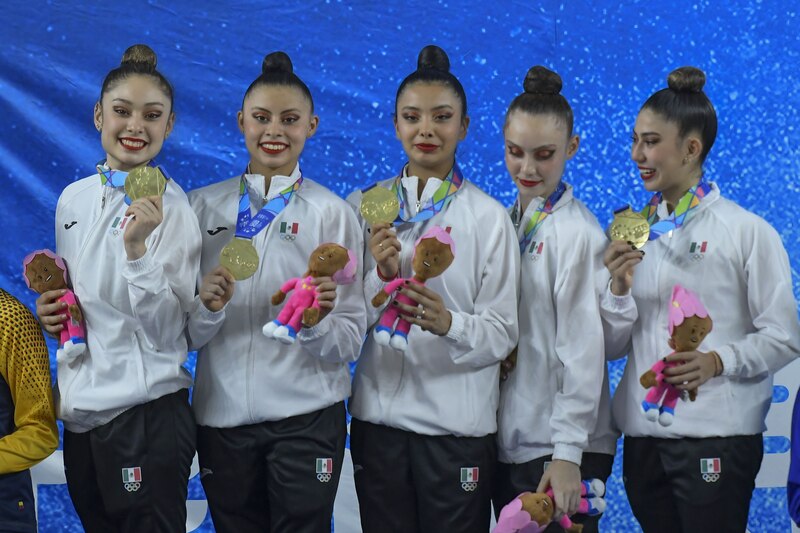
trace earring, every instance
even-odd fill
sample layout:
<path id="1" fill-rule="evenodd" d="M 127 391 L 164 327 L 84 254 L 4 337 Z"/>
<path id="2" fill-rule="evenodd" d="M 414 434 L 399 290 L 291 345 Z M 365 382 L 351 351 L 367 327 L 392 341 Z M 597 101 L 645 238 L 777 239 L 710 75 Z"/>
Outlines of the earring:
<path id="1" fill-rule="evenodd" d="M 690 160 L 691 159 L 687 156 L 686 155 L 683 159 L 683 165 L 687 165 Z"/>

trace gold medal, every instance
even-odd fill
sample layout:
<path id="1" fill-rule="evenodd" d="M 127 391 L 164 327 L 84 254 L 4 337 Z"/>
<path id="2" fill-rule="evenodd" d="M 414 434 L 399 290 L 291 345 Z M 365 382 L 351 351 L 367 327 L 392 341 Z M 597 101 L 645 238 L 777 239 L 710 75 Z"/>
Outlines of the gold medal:
<path id="1" fill-rule="evenodd" d="M 228 269 L 236 280 L 240 281 L 251 277 L 256 271 L 259 265 L 259 255 L 249 239 L 235 238 L 223 248 L 220 254 L 220 265 Z"/>
<path id="2" fill-rule="evenodd" d="M 613 220 L 608 229 L 608 235 L 613 240 L 620 240 L 632 243 L 637 249 L 642 248 L 649 238 L 650 230 L 650 226 L 646 218 L 641 214 L 629 208 L 616 212 Z"/>
<path id="3" fill-rule="evenodd" d="M 152 196 L 162 196 L 165 191 L 166 185 L 166 179 L 158 168 L 152 167 L 146 165 L 133 169 L 126 178 L 124 187 L 127 195 L 132 201 L 145 197 Z"/>
<path id="4" fill-rule="evenodd" d="M 376 186 L 364 193 L 361 200 L 360 211 L 364 219 L 371 225 L 390 223 L 394 222 L 399 213 L 400 206 L 396 194 L 389 189 L 380 186 Z"/>

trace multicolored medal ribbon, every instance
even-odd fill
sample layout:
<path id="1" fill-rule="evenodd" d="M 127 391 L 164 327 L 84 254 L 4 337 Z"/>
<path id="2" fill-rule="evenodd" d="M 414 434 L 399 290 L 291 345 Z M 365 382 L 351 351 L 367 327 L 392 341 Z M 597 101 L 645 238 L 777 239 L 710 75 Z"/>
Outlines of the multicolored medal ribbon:
<path id="1" fill-rule="evenodd" d="M 256 272 L 259 262 L 258 254 L 251 241 L 253 237 L 269 225 L 288 204 L 295 193 L 300 187 L 303 180 L 302 176 L 294 183 L 282 191 L 274 198 L 268 202 L 253 216 L 250 211 L 250 203 L 246 186 L 245 175 L 243 174 L 240 181 L 240 196 L 235 237 L 223 249 L 220 255 L 220 264 L 230 270 L 236 280 L 247 279 Z"/>
<path id="2" fill-rule="evenodd" d="M 560 199 L 566 190 L 564 183 L 561 180 L 552 194 L 538 207 L 526 226 L 523 237 L 520 240 L 520 252 L 523 253 L 548 215 L 552 213 L 553 208 Z M 516 220 L 521 215 L 519 201 L 517 201 L 512 212 L 512 220 Z"/>
<path id="3" fill-rule="evenodd" d="M 662 200 L 662 192 L 656 193 L 645 207 L 641 210 L 641 214 L 645 217 L 650 225 L 650 231 L 649 240 L 655 240 L 664 234 L 682 227 L 694 213 L 703 198 L 711 191 L 711 187 L 705 180 L 701 179 L 697 185 L 689 189 L 681 198 L 677 204 L 672 214 L 667 218 L 663 220 L 657 220 L 657 208 Z"/>
<path id="4" fill-rule="evenodd" d="M 397 217 L 394 222 L 395 224 L 407 222 L 417 222 L 429 219 L 446 208 L 449 203 L 460 188 L 464 181 L 463 176 L 457 164 L 456 163 L 451 171 L 439 187 L 435 192 L 427 205 L 420 208 L 416 215 L 410 218 L 405 218 L 405 202 L 401 180 L 402 173 L 397 177 L 392 185 L 392 191 L 396 194 L 399 204 L 399 212 Z"/>
<path id="5" fill-rule="evenodd" d="M 126 194 L 123 201 L 129 206 L 132 201 L 143 196 L 163 194 L 167 182 L 171 179 L 165 168 L 152 160 L 145 166 L 136 168 L 129 172 L 111 169 L 106 165 L 106 159 L 96 163 L 96 169 L 101 178 L 101 184 L 114 188 L 125 188 Z M 135 184 L 128 180 L 129 175 L 138 175 Z M 133 199 L 128 193 L 133 190 L 140 190 L 141 194 L 134 193 Z M 147 170 L 148 167 L 154 171 Z"/>

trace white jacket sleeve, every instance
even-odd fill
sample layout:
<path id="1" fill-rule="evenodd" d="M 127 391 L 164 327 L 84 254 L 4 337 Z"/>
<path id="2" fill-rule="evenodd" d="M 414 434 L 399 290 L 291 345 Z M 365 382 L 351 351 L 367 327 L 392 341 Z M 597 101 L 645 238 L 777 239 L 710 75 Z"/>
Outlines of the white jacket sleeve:
<path id="1" fill-rule="evenodd" d="M 198 296 L 195 297 L 188 315 L 188 321 L 186 331 L 189 348 L 190 351 L 198 350 L 204 346 L 215 336 L 222 326 L 225 320 L 225 308 L 215 312 L 208 310 Z"/>
<path id="2" fill-rule="evenodd" d="M 798 322 L 797 305 L 794 299 L 789 261 L 779 235 L 775 230 L 760 218 L 757 223 L 742 226 L 740 249 L 743 253 L 744 271 L 747 287 L 747 303 L 753 323 L 753 330 L 742 340 L 715 348 L 724 366 L 723 375 L 732 377 L 762 379 L 800 357 L 800 326 Z"/>
<path id="3" fill-rule="evenodd" d="M 187 312 L 191 309 L 199 266 L 201 239 L 198 222 L 183 193 L 171 194 L 167 192 L 164 199 L 164 215 L 162 223 L 146 240 L 147 251 L 140 259 L 127 262 L 122 273 L 128 283 L 128 292 L 133 313 L 148 340 L 157 348 L 172 345 L 183 333 Z"/>
<path id="4" fill-rule="evenodd" d="M 485 251 L 486 259 L 472 313 L 451 310 L 452 320 L 450 329 L 446 335 L 449 356 L 454 363 L 480 367 L 492 365 L 506 358 L 518 341 L 518 327 L 517 308 L 520 271 L 519 266 L 519 247 L 511 221 L 504 211 L 496 211 L 503 215 L 489 220 L 479 220 L 480 227 L 490 229 L 487 233 L 476 236 L 476 245 Z"/>
<path id="5" fill-rule="evenodd" d="M 324 229 L 322 242 L 333 242 L 346 247 L 355 253 L 359 261 L 355 283 L 338 286 L 334 309 L 314 327 L 301 329 L 297 337 L 306 352 L 329 362 L 355 361 L 359 355 L 366 331 L 366 315 L 364 289 L 361 281 L 363 277 L 363 262 L 360 254 L 364 248 L 362 232 L 354 213 L 345 207 L 328 214 L 330 222 Z"/>
<path id="6" fill-rule="evenodd" d="M 588 444 L 589 434 L 595 429 L 604 373 L 603 334 L 599 311 L 597 290 L 595 282 L 597 271 L 602 267 L 602 238 L 592 239 L 593 235 L 587 232 L 560 244 L 558 269 L 555 281 L 554 298 L 557 328 L 555 346 L 556 355 L 563 366 L 561 385 L 553 400 L 553 411 L 550 419 L 551 441 L 554 446 L 553 459 L 562 459 L 580 465 L 583 451 Z"/>
<path id="7" fill-rule="evenodd" d="M 600 315 L 602 325 L 606 360 L 615 360 L 627 355 L 632 345 L 632 327 L 638 318 L 638 312 L 635 301 L 630 291 L 626 295 L 616 296 L 611 292 L 609 279 L 602 291 L 600 297 Z"/>

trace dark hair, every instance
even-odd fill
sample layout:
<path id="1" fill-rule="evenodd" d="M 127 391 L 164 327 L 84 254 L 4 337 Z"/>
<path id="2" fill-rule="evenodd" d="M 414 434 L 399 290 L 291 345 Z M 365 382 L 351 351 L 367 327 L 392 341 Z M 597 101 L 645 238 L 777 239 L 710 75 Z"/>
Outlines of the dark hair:
<path id="1" fill-rule="evenodd" d="M 100 101 L 104 94 L 112 89 L 121 81 L 135 74 L 150 76 L 156 80 L 164 94 L 168 96 L 170 100 L 170 108 L 173 109 L 173 89 L 167 78 L 156 69 L 157 61 L 157 57 L 155 53 L 149 46 L 142 44 L 136 44 L 126 49 L 124 53 L 119 67 L 112 70 L 106 75 L 101 88 Z"/>
<path id="2" fill-rule="evenodd" d="M 314 110 L 313 98 L 310 91 L 306 84 L 293 72 L 293 66 L 290 58 L 285 52 L 277 51 L 266 55 L 262 63 L 262 74 L 253 81 L 246 91 L 243 100 L 257 87 L 262 85 L 273 86 L 286 86 L 298 88 L 306 97 L 310 103 L 312 114 Z"/>
<path id="3" fill-rule="evenodd" d="M 506 114 L 506 122 L 513 112 L 518 110 L 532 115 L 551 114 L 566 125 L 568 137 L 572 136 L 574 120 L 572 108 L 565 98 L 560 93 L 562 86 L 562 79 L 558 74 L 542 66 L 534 66 L 528 70 L 523 83 L 524 92 L 515 97 L 511 103 Z"/>
<path id="4" fill-rule="evenodd" d="M 700 163 L 704 161 L 714 143 L 717 132 L 717 117 L 714 107 L 702 89 L 706 80 L 705 75 L 702 70 L 689 66 L 677 68 L 668 75 L 668 87 L 660 90 L 649 97 L 642 107 L 660 115 L 668 121 L 676 123 L 679 129 L 679 137 L 684 138 L 688 133 L 696 132 L 700 135 L 704 149 L 700 155 Z"/>
<path id="5" fill-rule="evenodd" d="M 408 86 L 417 83 L 437 83 L 451 88 L 456 94 L 462 104 L 462 119 L 467 116 L 467 100 L 463 87 L 457 78 L 449 72 L 450 64 L 448 56 L 439 46 L 429 45 L 423 48 L 418 55 L 417 70 L 408 75 L 401 83 L 396 93 L 395 108 L 401 95 Z"/>

